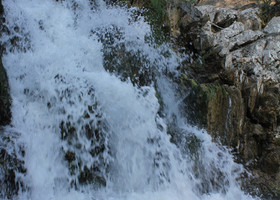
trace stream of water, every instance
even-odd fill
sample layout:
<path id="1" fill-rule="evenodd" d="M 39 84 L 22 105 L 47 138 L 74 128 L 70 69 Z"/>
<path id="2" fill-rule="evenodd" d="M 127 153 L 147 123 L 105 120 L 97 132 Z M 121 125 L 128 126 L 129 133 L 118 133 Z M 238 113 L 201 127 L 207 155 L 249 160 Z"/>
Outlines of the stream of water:
<path id="1" fill-rule="evenodd" d="M 14 194 L 3 189 L 1 198 L 43 200 L 104 200 L 217 200 L 224 199 L 248 200 L 253 198 L 242 191 L 239 178 L 244 170 L 242 166 L 234 162 L 231 154 L 223 147 L 212 142 L 210 136 L 204 131 L 188 125 L 180 106 L 182 99 L 177 91 L 177 87 L 170 77 L 176 77 L 182 60 L 189 55 L 177 55 L 167 44 L 159 45 L 152 45 L 150 25 L 141 16 L 134 14 L 140 12 L 133 8 L 106 5 L 103 1 L 74 0 L 64 1 L 47 0 L 43 1 L 33 0 L 3 0 L 7 31 L 0 37 L 5 50 L 3 61 L 9 77 L 12 101 L 12 124 L 1 131 L 2 144 L 7 154 L 15 156 L 15 165 L 11 166 L 15 174 Z"/>

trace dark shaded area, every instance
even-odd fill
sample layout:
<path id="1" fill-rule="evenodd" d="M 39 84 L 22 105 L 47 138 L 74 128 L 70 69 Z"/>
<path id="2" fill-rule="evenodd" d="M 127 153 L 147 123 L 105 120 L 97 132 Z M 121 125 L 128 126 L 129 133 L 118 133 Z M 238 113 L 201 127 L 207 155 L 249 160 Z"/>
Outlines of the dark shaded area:
<path id="1" fill-rule="evenodd" d="M 0 198 L 7 199 L 13 199 L 14 196 L 17 195 L 20 190 L 23 191 L 26 189 L 21 179 L 16 175 L 19 173 L 23 175 L 26 173 L 26 169 L 24 167 L 24 161 L 18 157 L 24 157 L 25 152 L 23 147 L 17 147 L 14 141 L 16 137 L 17 133 L 7 133 L 6 130 L 2 129 L 1 126 L 9 125 L 11 121 L 11 113 L 10 109 L 11 103 L 11 99 L 9 91 L 9 83 L 7 73 L 3 65 L 2 60 L 2 55 L 4 51 L 4 47 L 0 45 L 0 139 Z M 2 24 L 5 22 L 4 13 L 4 8 L 1 0 L 0 1 L 0 37 L 2 33 L 7 31 L 5 26 Z"/>
<path id="2" fill-rule="evenodd" d="M 0 144 L 0 199 L 14 199 L 12 198 L 20 192 L 18 191 L 23 191 L 27 190 L 20 175 L 19 177 L 17 174 L 25 175 L 26 171 L 24 167 L 24 162 L 22 159 L 25 155 L 25 153 L 23 145 L 19 145 L 15 142 L 18 136 L 18 134 L 14 132 L 7 131 L 0 128 L 0 139 L 1 137 Z"/>
<path id="3" fill-rule="evenodd" d="M 0 46 L 0 126 L 2 125 L 6 125 L 10 123 L 11 116 L 10 107 L 11 102 L 10 104 L 9 86 L 7 74 L 5 69 L 2 63 L 2 56 L 3 48 L 4 47 Z M 3 30 L 3 23 L 5 20 L 3 16 L 4 14 L 4 9 L 2 3 L 2 1 L 0 0 L 0 32 L 4 31 Z"/>
<path id="4" fill-rule="evenodd" d="M 3 67 L 1 56 L 0 59 L 0 125 L 5 125 L 9 124 L 11 119 L 10 104 L 11 104 L 10 101 L 9 88 L 8 79 L 4 66 Z"/>
<path id="5" fill-rule="evenodd" d="M 271 3 L 274 1 L 270 0 L 264 0 L 258 5 L 260 9 L 259 17 L 262 19 L 262 27 L 265 27 L 272 18 L 276 16 L 280 16 L 280 0 L 275 0 L 275 3 Z"/>

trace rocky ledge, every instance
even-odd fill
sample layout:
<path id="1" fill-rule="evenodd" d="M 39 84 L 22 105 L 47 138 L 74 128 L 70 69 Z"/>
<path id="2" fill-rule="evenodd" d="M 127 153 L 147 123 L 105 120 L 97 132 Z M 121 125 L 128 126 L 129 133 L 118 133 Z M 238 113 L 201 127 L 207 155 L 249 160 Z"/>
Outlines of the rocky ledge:
<path id="1" fill-rule="evenodd" d="M 190 121 L 208 130 L 215 140 L 230 147 L 237 156 L 238 161 L 244 164 L 253 174 L 249 185 L 246 189 L 256 195 L 263 194 L 265 198 L 280 199 L 280 71 L 280 17 L 274 17 L 262 30 L 262 21 L 259 16 L 259 9 L 253 6 L 242 9 L 222 8 L 209 5 L 203 5 L 193 8 L 200 19 L 195 23 L 185 25 L 181 23 L 179 29 L 180 33 L 178 40 L 180 45 L 192 46 L 199 56 L 197 60 L 190 66 L 185 67 L 182 77 L 183 82 L 191 91 L 189 96 L 185 99 Z M 196 30 L 195 33 L 188 30 Z M 187 42 L 182 43 L 185 39 Z"/>

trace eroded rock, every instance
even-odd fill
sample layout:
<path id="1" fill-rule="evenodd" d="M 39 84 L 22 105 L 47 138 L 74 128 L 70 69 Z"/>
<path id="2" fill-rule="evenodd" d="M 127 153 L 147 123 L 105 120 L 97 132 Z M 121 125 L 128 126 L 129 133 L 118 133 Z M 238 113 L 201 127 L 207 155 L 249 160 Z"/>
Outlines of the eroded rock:
<path id="1" fill-rule="evenodd" d="M 252 180 L 252 184 L 247 189 L 254 194 L 263 194 L 263 197 L 268 197 L 274 199 L 279 199 L 280 195 L 279 185 L 280 163 L 279 155 L 280 115 L 280 59 L 280 34 L 279 17 L 274 17 L 262 31 L 261 28 L 261 21 L 258 15 L 258 9 L 252 8 L 241 10 L 232 10 L 229 8 L 220 8 L 212 6 L 199 6 L 198 8 L 209 20 L 201 29 L 194 41 L 194 47 L 201 56 L 201 59 L 192 66 L 191 77 L 196 77 L 197 85 L 191 89 L 189 98 L 194 100 L 185 100 L 186 104 L 193 103 L 185 108 L 190 110 L 190 118 L 192 118 L 192 109 L 200 110 L 196 116 L 196 123 L 205 128 L 212 135 L 214 139 L 232 148 L 234 152 L 238 155 L 237 159 L 244 164 L 252 171 L 255 176 Z M 264 180 L 270 182 L 268 185 Z"/>
<path id="2" fill-rule="evenodd" d="M 239 13 L 237 17 L 237 21 L 238 21 L 244 24 L 245 30 L 261 30 L 262 22 L 258 15 L 259 11 L 259 9 L 257 8 L 248 8 L 250 9 L 246 9 L 240 12 Z"/>

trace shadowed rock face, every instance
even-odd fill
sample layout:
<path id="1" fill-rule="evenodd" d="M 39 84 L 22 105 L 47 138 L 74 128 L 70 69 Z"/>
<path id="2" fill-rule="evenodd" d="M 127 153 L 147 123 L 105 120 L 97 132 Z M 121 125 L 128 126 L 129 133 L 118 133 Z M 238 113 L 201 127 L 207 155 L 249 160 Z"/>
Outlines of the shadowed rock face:
<path id="1" fill-rule="evenodd" d="M 9 87 L 7 75 L 4 67 L 2 63 L 2 58 L 1 60 L 2 54 L 2 48 L 0 45 L 0 125 L 5 125 L 9 124 L 11 116 L 10 111 L 10 104 Z M 3 8 L 2 1 L 0 0 L 0 30 L 4 29 L 2 24 L 4 11 Z"/>
<path id="2" fill-rule="evenodd" d="M 7 75 L 2 63 L 2 59 L 0 57 L 0 125 L 5 125 L 9 123 L 10 121 L 11 116 L 10 111 L 10 102 L 9 91 L 8 80 Z"/>
<path id="3" fill-rule="evenodd" d="M 17 157 L 16 149 L 13 147 L 12 151 L 8 153 L 5 149 L 6 144 L 7 146 L 7 141 L 12 141 L 11 144 L 14 144 L 13 139 L 17 137 L 12 133 L 7 133 L 3 130 L 1 126 L 9 125 L 11 117 L 10 106 L 10 101 L 9 86 L 7 74 L 5 69 L 2 63 L 2 48 L 0 45 L 0 198 L 8 198 L 8 199 L 12 198 L 15 193 L 20 189 L 18 188 L 23 186 L 22 182 L 16 179 L 16 171 L 20 172 L 25 173 L 25 169 L 23 167 L 23 161 Z M 3 28 L 2 22 L 5 20 L 3 19 L 4 11 L 2 1 L 0 0 L 0 32 Z M 20 150 L 20 154 L 23 156 L 25 150 Z"/>

